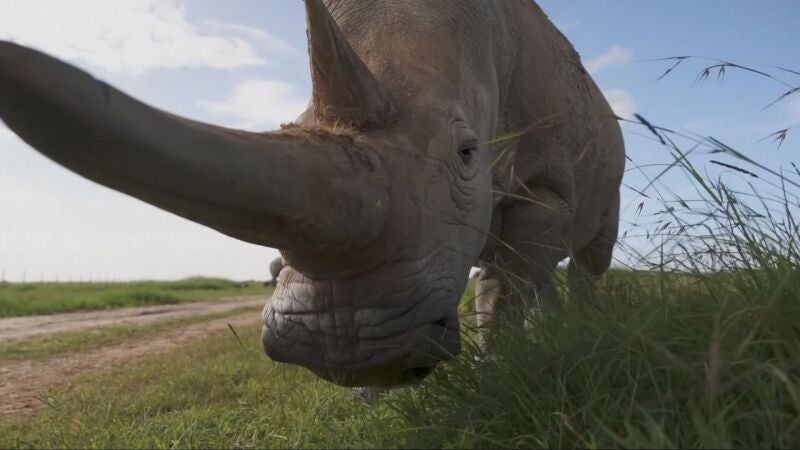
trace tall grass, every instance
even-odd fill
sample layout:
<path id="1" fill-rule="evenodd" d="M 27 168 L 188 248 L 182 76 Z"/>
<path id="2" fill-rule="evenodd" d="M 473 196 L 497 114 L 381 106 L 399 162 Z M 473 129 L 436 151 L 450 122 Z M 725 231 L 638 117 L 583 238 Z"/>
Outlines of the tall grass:
<path id="1" fill-rule="evenodd" d="M 466 356 L 439 372 L 418 391 L 396 392 L 385 400 L 413 432 L 405 435 L 407 446 L 519 448 L 538 447 L 748 447 L 790 447 L 800 445 L 800 311 L 800 274 L 781 275 L 782 283 L 760 292 L 756 289 L 739 290 L 728 276 L 657 275 L 638 280 L 627 274 L 617 279 L 612 273 L 593 306 L 574 304 L 536 324 L 535 332 L 508 329 L 494 341 L 496 358 L 479 362 L 473 357 L 481 354 L 474 342 L 467 345 Z"/>

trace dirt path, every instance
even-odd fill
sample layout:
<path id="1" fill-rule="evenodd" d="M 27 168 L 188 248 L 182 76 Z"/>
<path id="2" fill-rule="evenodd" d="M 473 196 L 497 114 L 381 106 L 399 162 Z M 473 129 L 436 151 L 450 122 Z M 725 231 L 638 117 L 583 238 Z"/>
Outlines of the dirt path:
<path id="1" fill-rule="evenodd" d="M 237 307 L 263 305 L 267 302 L 268 296 L 247 296 L 245 297 L 235 297 L 209 301 L 177 303 L 177 304 L 122 308 L 96 311 L 8 318 L 0 319 L 0 342 L 46 334 L 68 331 L 73 331 L 119 324 L 133 324 L 140 325 L 159 320 L 183 317 L 198 314 L 211 314 L 224 312 Z"/>
<path id="2" fill-rule="evenodd" d="M 257 302 L 253 299 L 236 302 L 225 301 L 233 307 L 238 307 L 249 304 L 254 305 L 253 311 L 237 315 L 184 326 L 168 331 L 145 336 L 124 343 L 107 346 L 88 352 L 67 354 L 39 360 L 31 360 L 0 364 L 0 415 L 24 415 L 44 406 L 44 394 L 48 388 L 69 383 L 77 377 L 86 373 L 108 370 L 118 365 L 131 363 L 143 357 L 168 352 L 179 347 L 204 338 L 211 332 L 227 328 L 228 324 L 238 329 L 251 326 L 260 327 L 259 319 L 260 314 L 255 305 L 265 302 L 262 296 Z M 193 309 L 192 313 L 218 312 L 216 308 L 202 310 Z M 165 314 L 158 314 L 156 318 L 164 318 Z"/>

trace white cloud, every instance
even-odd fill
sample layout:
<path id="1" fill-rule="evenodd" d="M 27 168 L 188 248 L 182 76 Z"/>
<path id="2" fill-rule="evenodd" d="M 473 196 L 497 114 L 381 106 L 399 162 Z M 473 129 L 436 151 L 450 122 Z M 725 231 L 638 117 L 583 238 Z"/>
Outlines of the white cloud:
<path id="1" fill-rule="evenodd" d="M 83 0 L 79 2 L 56 0 L 0 0 L 0 38 L 27 45 L 69 60 L 86 62 L 112 72 L 136 75 L 151 69 L 202 66 L 224 69 L 263 65 L 267 62 L 258 56 L 252 44 L 241 37 L 220 36 L 218 32 L 225 31 L 225 25 L 218 22 L 199 26 L 188 22 L 184 0 Z M 236 25 L 239 35 L 258 36 L 262 42 L 271 40 L 273 48 L 281 45 L 279 40 L 259 31 Z"/>
<path id="2" fill-rule="evenodd" d="M 78 176 L 33 150 L 19 140 L 7 142 L 0 137 L 0 260 L 0 269 L 5 270 L 7 280 L 21 280 L 26 273 L 27 280 L 80 278 L 105 279 L 176 279 L 199 274 L 237 279 L 268 279 L 268 262 L 277 255 L 277 251 L 240 241 Z M 3 129 L 0 124 L 0 135 L 5 135 Z"/>
<path id="3" fill-rule="evenodd" d="M 628 64 L 632 59 L 632 51 L 629 49 L 614 45 L 605 52 L 590 60 L 585 65 L 586 69 L 593 74 L 597 73 L 603 69 L 615 64 L 624 65 Z"/>
<path id="4" fill-rule="evenodd" d="M 631 96 L 628 92 L 622 89 L 614 89 L 610 90 L 605 90 L 604 95 L 611 106 L 615 114 L 623 118 L 630 118 L 635 111 L 635 105 Z"/>
<path id="5" fill-rule="evenodd" d="M 16 139 L 16 135 L 7 128 L 1 123 L 0 124 L 0 142 L 8 142 L 13 140 Z"/>
<path id="6" fill-rule="evenodd" d="M 213 20 L 203 20 L 199 23 L 204 26 L 210 33 L 221 35 L 230 35 L 234 34 L 239 35 L 270 50 L 287 52 L 294 51 L 294 48 L 285 41 L 256 28 Z"/>
<path id="7" fill-rule="evenodd" d="M 236 121 L 235 126 L 239 128 L 257 131 L 276 128 L 280 123 L 293 121 L 307 107 L 307 100 L 299 98 L 294 88 L 291 84 L 280 81 L 264 79 L 247 80 L 238 85 L 231 94 L 221 101 L 202 100 L 197 104 L 209 113 L 228 117 Z"/>
<path id="8" fill-rule="evenodd" d="M 775 110 L 773 118 L 757 124 L 746 127 L 742 130 L 748 134 L 752 134 L 758 139 L 762 139 L 766 136 L 776 132 L 785 128 L 794 128 L 800 126 L 800 94 L 795 94 L 770 107 L 767 112 Z"/>

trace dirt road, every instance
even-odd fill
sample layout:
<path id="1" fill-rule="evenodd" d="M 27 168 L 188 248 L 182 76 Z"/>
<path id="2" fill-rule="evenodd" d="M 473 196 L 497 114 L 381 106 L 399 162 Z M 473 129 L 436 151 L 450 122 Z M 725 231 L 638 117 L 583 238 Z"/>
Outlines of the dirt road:
<path id="1" fill-rule="evenodd" d="M 249 326 L 260 327 L 260 307 L 267 301 L 264 296 L 230 300 L 147 307 L 128 308 L 90 313 L 76 313 L 0 320 L 0 339 L 18 338 L 40 334 L 79 330 L 102 326 L 125 323 L 143 324 L 159 320 L 197 314 L 203 315 L 219 313 L 244 306 L 252 306 L 252 311 L 227 317 L 177 327 L 168 331 L 150 334 L 121 343 L 105 346 L 91 351 L 62 354 L 47 358 L 0 363 L 0 415 L 22 415 L 30 413 L 45 405 L 45 395 L 48 388 L 69 383 L 80 375 L 107 370 L 122 364 L 128 364 L 146 356 L 168 352 L 190 343 L 207 337 L 209 333 L 227 328 L 229 324 L 238 329 Z M 39 328 L 36 333 L 30 333 L 26 326 Z M 6 323 L 12 324 L 7 329 Z"/>
<path id="2" fill-rule="evenodd" d="M 196 314 L 211 314 L 224 312 L 238 307 L 264 305 L 269 297 L 265 296 L 246 296 L 199 302 L 189 302 L 167 305 L 144 306 L 85 312 L 8 318 L 0 319 L 0 342 L 46 334 L 68 331 L 73 331 L 118 324 L 133 324 L 140 325 L 164 319 L 183 317 Z"/>

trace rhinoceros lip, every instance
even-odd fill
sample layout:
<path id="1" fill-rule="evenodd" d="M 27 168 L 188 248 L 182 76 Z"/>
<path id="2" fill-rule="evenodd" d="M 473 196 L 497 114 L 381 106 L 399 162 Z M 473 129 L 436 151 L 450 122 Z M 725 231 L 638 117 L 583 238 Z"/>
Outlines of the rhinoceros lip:
<path id="1" fill-rule="evenodd" d="M 271 355 L 276 361 L 289 362 L 305 366 L 313 371 L 330 372 L 359 372 L 377 368 L 393 366 L 395 370 L 406 370 L 414 367 L 432 365 L 455 358 L 461 350 L 460 334 L 456 324 L 456 328 L 450 326 L 454 321 L 447 319 L 441 319 L 432 323 L 428 322 L 416 326 L 411 330 L 374 339 L 362 343 L 364 349 L 375 350 L 365 359 L 345 359 L 320 361 L 313 356 L 307 358 L 283 359 L 280 354 Z M 402 345 L 404 341 L 412 342 L 416 339 L 417 344 L 427 345 L 427 349 L 411 348 Z"/>
<path id="2" fill-rule="evenodd" d="M 364 386 L 387 387 L 412 386 L 418 384 L 429 374 L 434 370 L 437 364 L 434 363 L 429 365 L 416 366 L 404 369 L 394 366 L 384 368 L 364 370 L 323 370 L 309 369 L 316 375 L 326 380 L 345 387 L 360 387 Z"/>
<path id="3" fill-rule="evenodd" d="M 409 332 L 421 336 L 418 342 L 426 348 L 402 348 L 390 349 L 374 354 L 366 360 L 354 361 L 323 362 L 314 359 L 285 361 L 303 366 L 321 378 L 345 387 L 372 386 L 390 387 L 395 386 L 409 386 L 418 384 L 434 370 L 439 363 L 454 358 L 460 351 L 461 344 L 459 331 L 457 327 L 458 322 L 448 317 L 419 325 Z M 270 355 L 278 361 L 284 360 L 278 355 Z"/>
<path id="4" fill-rule="evenodd" d="M 455 358 L 461 347 L 459 328 L 452 327 L 453 321 L 448 319 L 440 319 L 433 323 L 429 323 L 416 328 L 421 329 L 428 327 L 430 331 L 431 345 L 429 352 L 409 352 L 395 359 L 392 364 L 381 367 L 340 368 L 325 370 L 313 370 L 318 376 L 338 384 L 349 387 L 360 386 L 409 386 L 418 384 L 434 371 L 439 362 L 443 362 Z"/>
<path id="5" fill-rule="evenodd" d="M 333 296 L 334 290 L 322 283 L 317 283 L 287 265 L 281 272 L 276 292 L 262 314 L 265 352 L 275 361 L 301 365 L 324 379 L 346 386 L 387 386 L 412 384 L 418 382 L 430 373 L 439 362 L 449 360 L 459 353 L 461 347 L 456 303 L 449 297 L 451 289 L 424 289 L 425 283 L 421 281 L 413 283 L 416 288 L 412 292 L 404 288 L 394 303 L 382 303 L 377 300 L 342 295 L 364 294 L 364 289 L 341 288 L 336 303 L 324 296 Z M 314 316 L 321 318 L 325 326 L 320 326 Z M 387 290 L 386 286 L 380 285 L 375 290 Z M 348 321 L 334 320 L 344 316 Z"/>

